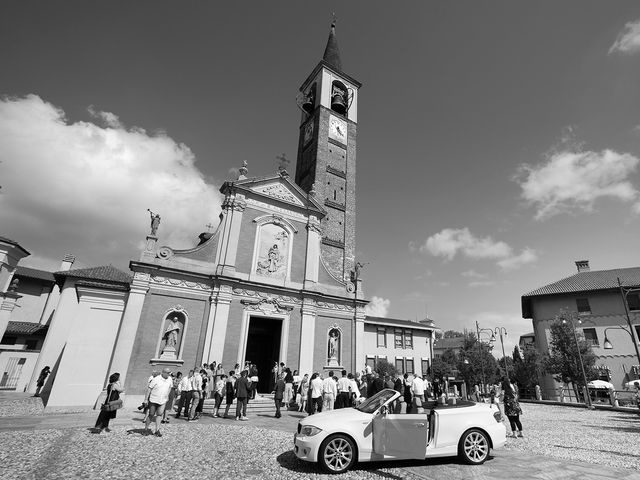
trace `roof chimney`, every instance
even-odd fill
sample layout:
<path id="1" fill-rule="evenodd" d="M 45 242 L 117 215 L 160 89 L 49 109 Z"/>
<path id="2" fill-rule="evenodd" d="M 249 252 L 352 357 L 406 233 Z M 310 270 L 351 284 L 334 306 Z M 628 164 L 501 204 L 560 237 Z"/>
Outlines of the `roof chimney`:
<path id="1" fill-rule="evenodd" d="M 578 272 L 586 272 L 590 271 L 589 262 L 589 260 L 578 260 L 580 261 L 575 261 L 575 262 Z"/>
<path id="2" fill-rule="evenodd" d="M 60 271 L 66 271 L 70 270 L 70 269 L 73 264 L 75 260 L 75 255 L 71 254 L 66 254 L 63 258 L 60 268 Z"/>

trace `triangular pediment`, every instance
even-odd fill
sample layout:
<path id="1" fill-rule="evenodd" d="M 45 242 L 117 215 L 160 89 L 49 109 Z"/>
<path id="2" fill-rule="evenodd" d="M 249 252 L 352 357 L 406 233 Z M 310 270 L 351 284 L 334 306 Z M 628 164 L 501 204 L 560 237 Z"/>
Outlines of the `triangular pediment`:
<path id="1" fill-rule="evenodd" d="M 299 206 L 305 206 L 302 200 L 290 189 L 282 183 L 278 181 L 272 182 L 254 186 L 250 189 L 253 191 L 269 197 Z"/>
<path id="2" fill-rule="evenodd" d="M 313 214 L 322 218 L 326 213 L 324 208 L 313 195 L 309 195 L 290 179 L 288 175 L 277 174 L 272 176 L 264 177 L 245 178 L 232 182 L 226 182 L 220 190 L 224 195 L 228 195 L 232 189 L 243 193 L 249 197 L 260 198 L 264 201 L 273 200 L 297 207 L 297 209 L 309 212 L 316 212 Z"/>

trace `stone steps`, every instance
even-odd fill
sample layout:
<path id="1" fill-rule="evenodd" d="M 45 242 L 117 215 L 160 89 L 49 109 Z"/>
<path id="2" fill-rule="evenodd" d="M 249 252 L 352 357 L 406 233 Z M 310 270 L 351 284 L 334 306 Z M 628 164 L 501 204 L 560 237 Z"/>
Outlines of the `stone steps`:
<path id="1" fill-rule="evenodd" d="M 274 395 L 272 394 L 258 394 L 255 399 L 249 401 L 247 408 L 247 415 L 252 414 L 269 414 L 274 415 L 276 410 L 275 408 Z M 204 401 L 203 409 L 203 413 L 212 414 L 214 410 L 215 404 L 215 400 L 211 398 Z M 235 414 L 236 402 L 235 398 L 229 410 L 229 415 Z M 223 399 L 220 410 L 224 411 L 226 407 L 226 403 Z M 282 406 L 282 410 L 286 410 L 288 409 Z"/>

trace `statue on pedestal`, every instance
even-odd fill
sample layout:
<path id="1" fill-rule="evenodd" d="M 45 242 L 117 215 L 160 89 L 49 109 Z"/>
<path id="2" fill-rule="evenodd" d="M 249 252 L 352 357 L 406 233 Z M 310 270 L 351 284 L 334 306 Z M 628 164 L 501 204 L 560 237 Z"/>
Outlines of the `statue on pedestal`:
<path id="1" fill-rule="evenodd" d="M 155 236 L 156 236 L 157 232 L 161 219 L 160 215 L 158 214 L 154 214 L 149 208 L 148 211 L 150 213 L 151 221 L 151 230 L 150 235 Z"/>
<path id="2" fill-rule="evenodd" d="M 174 316 L 171 320 L 166 329 L 164 333 L 163 338 L 165 341 L 165 346 L 162 352 L 161 358 L 177 358 L 176 352 L 176 348 L 178 344 L 178 335 L 181 328 L 177 316 Z"/>

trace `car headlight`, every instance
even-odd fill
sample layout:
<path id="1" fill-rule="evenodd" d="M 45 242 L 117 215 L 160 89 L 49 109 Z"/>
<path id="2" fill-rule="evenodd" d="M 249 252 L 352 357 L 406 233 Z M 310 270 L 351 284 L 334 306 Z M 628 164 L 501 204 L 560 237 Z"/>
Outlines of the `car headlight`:
<path id="1" fill-rule="evenodd" d="M 313 436 L 317 434 L 322 431 L 320 428 L 311 425 L 307 425 L 302 427 L 300 433 L 301 436 Z"/>

